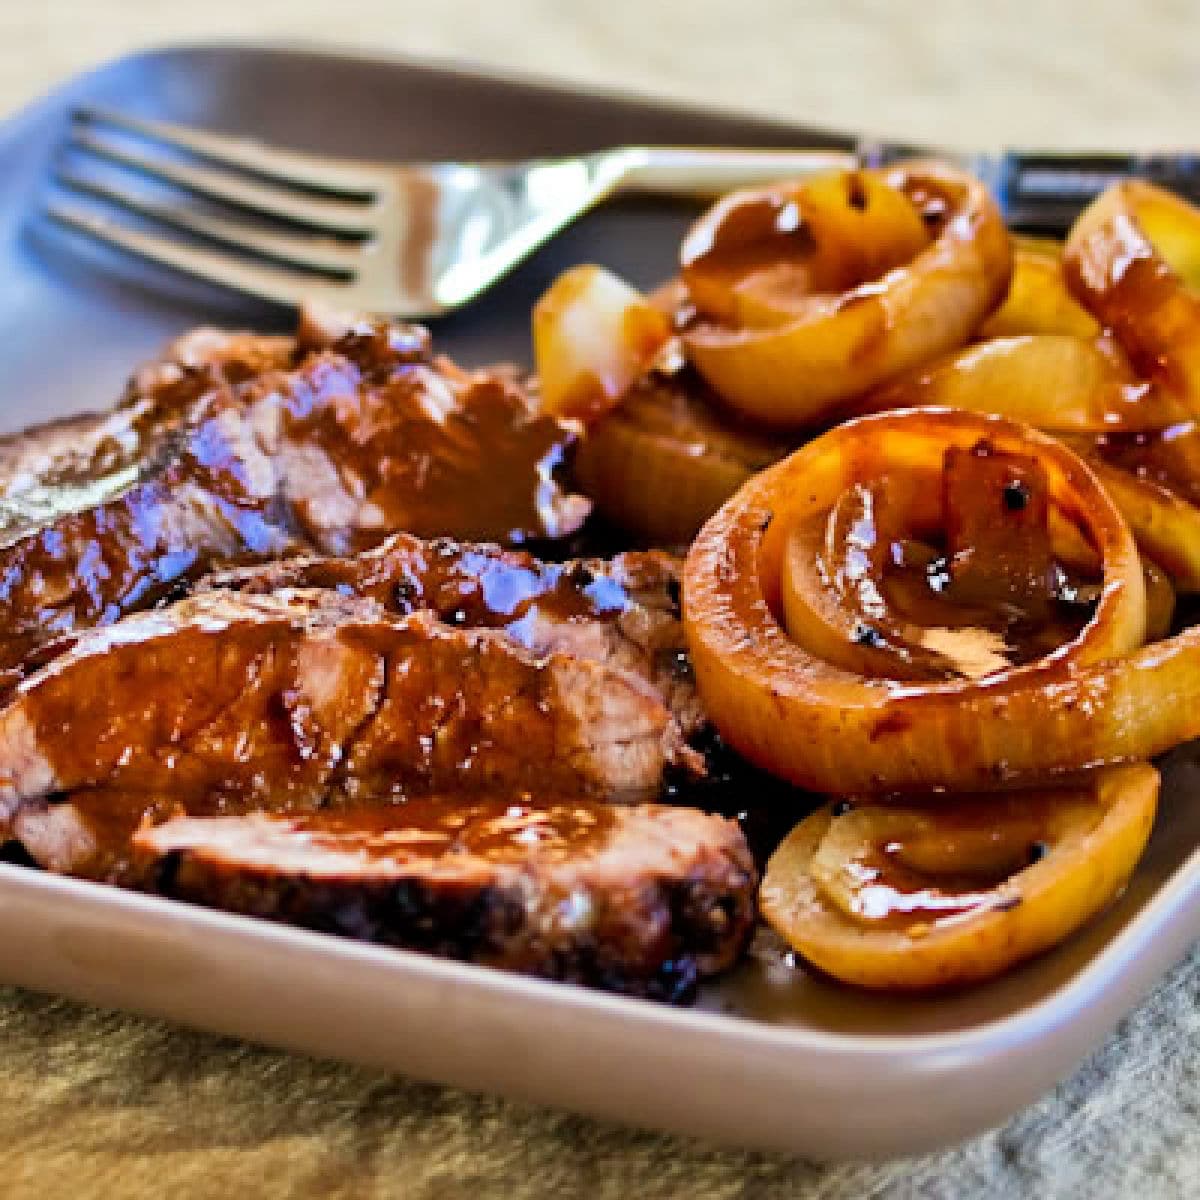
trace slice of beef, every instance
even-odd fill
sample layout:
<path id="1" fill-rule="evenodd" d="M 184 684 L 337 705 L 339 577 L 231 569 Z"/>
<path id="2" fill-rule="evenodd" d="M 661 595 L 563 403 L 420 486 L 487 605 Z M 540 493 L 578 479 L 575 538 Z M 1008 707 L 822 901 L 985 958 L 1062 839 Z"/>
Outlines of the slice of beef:
<path id="1" fill-rule="evenodd" d="M 197 333 L 137 376 L 116 412 L 34 429 L 7 439 L 0 453 L 0 669 L 11 670 L 47 642 L 149 605 L 176 584 L 224 562 L 262 559 L 307 549 L 341 554 L 372 545 L 396 530 L 520 541 L 564 536 L 576 530 L 589 509 L 585 499 L 565 493 L 555 477 L 574 435 L 554 420 L 535 414 L 526 395 L 505 374 L 469 375 L 432 355 L 427 333 L 415 327 L 348 321 L 338 328 L 336 343 L 320 340 L 331 332 L 308 321 L 299 340 Z"/>
<path id="2" fill-rule="evenodd" d="M 140 830 L 134 839 L 140 882 L 150 890 L 219 908 L 545 977 L 668 1000 L 687 999 L 698 979 L 727 968 L 737 959 L 754 922 L 755 869 L 736 823 L 692 810 L 653 805 L 618 807 L 575 800 L 552 802 L 522 797 L 487 795 L 466 803 L 439 798 L 374 809 L 287 816 L 257 814 L 210 819 L 178 818 Z"/>
<path id="3" fill-rule="evenodd" d="M 666 765 L 687 757 L 674 722 L 654 689 L 633 674 L 569 654 L 533 655 L 499 632 L 449 628 L 425 613 L 396 618 L 372 601 L 319 590 L 261 596 L 210 592 L 82 634 L 71 648 L 22 682 L 0 714 L 0 820 L 10 820 L 24 801 L 81 788 L 112 787 L 178 798 L 229 796 L 242 803 L 312 807 L 329 787 L 373 796 L 502 787 L 533 787 L 633 801 L 657 795 Z"/>
<path id="4" fill-rule="evenodd" d="M 387 611 L 403 615 L 427 609 L 449 625 L 503 630 L 517 643 L 538 654 L 565 651 L 640 675 L 659 691 L 685 737 L 694 736 L 705 722 L 692 676 L 679 612 L 679 560 L 660 552 L 628 552 L 610 560 L 590 559 L 547 564 L 524 552 L 507 550 L 492 544 L 426 541 L 401 533 L 362 555 L 338 558 L 297 558 L 218 573 L 201 581 L 200 587 L 266 594 L 289 588 L 320 588 L 375 601 Z"/>

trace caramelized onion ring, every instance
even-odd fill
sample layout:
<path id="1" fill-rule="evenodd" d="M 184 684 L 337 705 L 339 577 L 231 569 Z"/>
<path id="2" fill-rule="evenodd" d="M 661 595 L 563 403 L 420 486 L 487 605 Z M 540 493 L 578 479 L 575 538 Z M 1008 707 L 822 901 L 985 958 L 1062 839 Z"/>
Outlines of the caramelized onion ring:
<path id="1" fill-rule="evenodd" d="M 1180 592 L 1200 591 L 1200 516 L 1190 484 L 1199 477 L 1189 466 L 1169 480 L 1145 478 L 1137 463 L 1107 464 L 1102 443 L 1113 435 L 1142 434 L 1150 440 L 1190 419 L 1192 409 L 1178 371 L 1146 358 L 1167 344 L 1152 341 L 1164 318 L 1136 311 L 1140 287 L 1124 286 L 1128 311 L 1113 306 L 1115 293 L 1104 293 L 1110 307 L 1101 313 L 1121 316 L 1114 333 L 1129 340 L 1123 345 L 1069 295 L 1061 256 L 1053 244 L 1017 240 L 1013 284 L 1003 306 L 980 328 L 987 340 L 956 352 L 856 402 L 857 411 L 884 411 L 901 407 L 934 405 L 997 413 L 1069 437 L 1074 448 L 1093 466 L 1132 528 L 1142 549 L 1166 568 Z M 1143 223 L 1135 228 L 1169 247 L 1176 264 L 1191 258 L 1189 275 L 1200 274 L 1200 214 L 1172 197 L 1136 185 L 1132 201 L 1121 207 L 1118 192 L 1088 212 L 1071 239 L 1072 262 L 1087 264 L 1095 277 L 1098 259 L 1113 252 L 1100 234 L 1122 225 L 1114 213 L 1136 214 Z M 1180 279 L 1160 260 L 1152 271 L 1172 305 L 1199 312 Z M 1149 369 L 1149 377 L 1140 377 L 1130 360 L 1130 352 Z M 1147 263 L 1155 252 L 1147 240 L 1143 248 Z M 1175 340 L 1172 353 L 1187 346 Z M 1099 292 L 1084 297 L 1092 304 Z"/>
<path id="2" fill-rule="evenodd" d="M 835 295 L 811 295 L 802 314 L 767 328 L 746 328 L 701 318 L 682 334 L 690 360 L 729 404 L 757 421 L 779 428 L 809 427 L 828 418 L 838 405 L 962 344 L 1006 293 L 1012 265 L 1010 240 L 1001 215 L 983 184 L 961 172 L 938 164 L 913 163 L 866 175 L 907 196 L 918 209 L 945 208 L 935 241 L 906 264 Z"/>
<path id="3" fill-rule="evenodd" d="M 981 797 L 933 798 L 918 807 L 832 805 L 819 810 L 798 825 L 770 858 L 760 894 L 763 917 L 807 960 L 840 980 L 872 989 L 909 990 L 961 985 L 990 977 L 1064 939 L 1111 902 L 1127 882 L 1147 842 L 1155 814 L 1159 773 L 1148 764 L 1102 769 L 1073 789 Z"/>
<path id="4" fill-rule="evenodd" d="M 681 277 L 690 301 L 704 315 L 735 325 L 757 327 L 777 325 L 808 312 L 817 296 L 840 293 L 905 263 L 929 245 L 931 239 L 920 211 L 906 194 L 890 186 L 879 172 L 855 170 L 759 190 L 735 191 L 719 201 L 695 223 L 680 246 Z"/>
<path id="5" fill-rule="evenodd" d="M 1105 762 L 1143 759 L 1200 732 L 1200 629 L 1127 657 L 1145 635 L 1145 593 L 1140 561 L 1129 529 L 1089 468 L 1061 443 L 1005 420 L 942 410 L 911 410 L 863 418 L 835 429 L 750 481 L 705 525 L 687 557 L 684 581 L 684 615 L 697 681 L 708 713 L 726 740 L 752 762 L 810 790 L 834 793 L 989 788 Z M 826 509 L 866 470 L 930 467 L 947 446 L 971 446 L 983 437 L 1005 451 L 1036 455 L 1048 472 L 1054 501 L 1068 510 L 1100 557 L 1105 579 L 1094 614 L 1079 636 L 1041 659 L 981 678 L 915 684 L 863 676 L 828 663 L 791 639 L 780 622 L 783 558 L 790 534 L 807 516 Z M 1097 648 L 1112 657 L 1086 664 Z"/>
<path id="6" fill-rule="evenodd" d="M 1200 415 L 1200 299 L 1189 285 L 1200 277 L 1200 211 L 1158 187 L 1141 181 L 1128 181 L 1110 187 L 1081 214 L 1069 233 L 1064 252 L 1064 268 L 1069 286 L 1082 303 L 1117 337 L 1141 376 L 1180 399 L 1193 415 Z"/>

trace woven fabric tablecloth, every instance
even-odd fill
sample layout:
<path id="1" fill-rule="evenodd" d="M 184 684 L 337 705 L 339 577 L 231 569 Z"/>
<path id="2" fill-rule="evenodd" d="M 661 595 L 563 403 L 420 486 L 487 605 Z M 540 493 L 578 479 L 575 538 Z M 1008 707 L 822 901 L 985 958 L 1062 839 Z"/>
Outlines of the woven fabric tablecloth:
<path id="1" fill-rule="evenodd" d="M 173 1029 L 163 1024 L 0 988 L 0 1197 L 409 1197 L 426 1200 L 466 1197 L 688 1197 L 697 1200 L 793 1196 L 834 1197 L 1180 1197 L 1200 1195 L 1200 955 L 1198 950 L 1062 1086 L 1002 1128 L 945 1154 L 873 1166 L 817 1166 L 786 1157 L 739 1153 Z M 743 0 L 611 0 L 573 5 L 557 0 L 423 0 L 212 0 L 190 5 L 147 0 L 14 0 L 0 6 L 0 113 L 12 110 L 70 73 L 141 45 L 218 37 L 278 37 L 459 57 L 565 79 L 930 142 L 1140 146 L 1200 143 L 1200 8 L 1186 0 L 1046 0 L 1036 3 Z"/>

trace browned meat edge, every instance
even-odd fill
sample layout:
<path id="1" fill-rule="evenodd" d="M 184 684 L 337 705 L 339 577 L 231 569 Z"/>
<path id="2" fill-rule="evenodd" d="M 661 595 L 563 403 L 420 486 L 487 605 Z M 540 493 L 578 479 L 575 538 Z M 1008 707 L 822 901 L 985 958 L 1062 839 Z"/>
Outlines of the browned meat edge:
<path id="1" fill-rule="evenodd" d="M 754 921 L 755 870 L 735 823 L 687 809 L 639 806 L 606 809 L 601 828 L 579 845 L 514 846 L 515 858 L 483 849 L 397 852 L 387 841 L 365 842 L 352 819 L 299 819 L 256 815 L 239 818 L 179 819 L 139 832 L 134 842 L 143 859 L 142 886 L 165 895 L 323 931 L 629 994 L 674 1001 L 689 999 L 699 979 L 731 966 L 743 947 Z M 403 805 L 393 820 L 404 829 Z"/>

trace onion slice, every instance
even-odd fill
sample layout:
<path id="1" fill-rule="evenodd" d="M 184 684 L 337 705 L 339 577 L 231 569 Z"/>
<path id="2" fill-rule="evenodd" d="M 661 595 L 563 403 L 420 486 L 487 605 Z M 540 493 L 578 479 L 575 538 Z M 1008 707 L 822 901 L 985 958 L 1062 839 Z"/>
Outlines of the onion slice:
<path id="1" fill-rule="evenodd" d="M 1159 792 L 1159 772 L 1145 763 L 1099 770 L 1074 786 L 1057 790 L 953 798 L 935 797 L 902 806 L 837 802 L 803 820 L 781 844 L 768 864 L 759 898 L 765 920 L 808 961 L 839 980 L 872 989 L 913 990 L 962 985 L 990 977 L 1064 939 L 1109 904 L 1125 886 L 1148 840 Z"/>
<path id="2" fill-rule="evenodd" d="M 905 197 L 916 211 L 930 214 L 938 234 L 907 262 L 834 293 L 819 290 L 827 274 L 814 268 L 808 292 L 803 278 L 791 278 L 798 290 L 787 319 L 787 306 L 776 302 L 765 322 L 747 323 L 742 309 L 723 300 L 736 286 L 713 287 L 706 276 L 697 296 L 696 269 L 683 271 L 694 301 L 700 305 L 701 317 L 681 332 L 689 358 L 728 404 L 758 422 L 778 428 L 810 427 L 828 419 L 842 403 L 962 344 L 1006 294 L 1012 265 L 1011 246 L 1002 216 L 983 184 L 962 172 L 934 163 L 909 163 L 878 172 L 854 173 Z M 822 252 L 819 225 L 811 233 L 814 259 Z M 870 191 L 863 187 L 852 202 L 870 206 Z M 763 269 L 746 251 L 755 271 Z"/>
<path id="3" fill-rule="evenodd" d="M 1059 243 L 1017 235 L 1013 237 L 1014 249 L 1013 272 L 1009 290 L 1002 304 L 982 324 L 977 335 L 981 339 L 1022 335 L 1065 335 L 1088 340 L 1097 338 L 1103 333 L 1100 324 L 1072 295 L 1067 286 L 1062 267 L 1063 246 Z"/>
<path id="4" fill-rule="evenodd" d="M 1063 268 L 1073 293 L 1119 340 L 1141 376 L 1181 400 L 1193 415 L 1200 415 L 1200 297 L 1192 289 L 1200 279 L 1200 210 L 1156 186 L 1140 181 L 1127 181 L 1110 187 L 1080 215 L 1066 239 Z"/>
<path id="5" fill-rule="evenodd" d="M 670 374 L 654 371 L 633 385 L 620 405 L 593 425 L 577 447 L 574 468 L 579 487 L 593 500 L 600 515 L 646 544 L 673 546 L 688 544 L 706 520 L 754 473 L 784 456 L 792 446 L 788 442 L 739 428 L 713 405 L 710 391 L 692 372 L 685 370 Z"/>
<path id="6" fill-rule="evenodd" d="M 1145 637 L 1145 582 L 1131 532 L 1092 471 L 1067 447 L 1035 431 L 999 418 L 942 410 L 908 410 L 859 419 L 837 428 L 751 480 L 706 524 L 687 555 L 684 579 L 684 617 L 698 685 L 707 711 L 724 738 L 750 761 L 805 788 L 828 793 L 990 789 L 1098 764 L 1147 758 L 1200 732 L 1200 628 L 1134 653 Z M 1039 659 L 980 677 L 916 683 L 876 677 L 831 664 L 791 638 L 781 619 L 784 560 L 790 536 L 806 519 L 829 509 L 852 485 L 887 471 L 932 470 L 948 446 L 973 447 L 982 437 L 1004 451 L 1035 455 L 1047 472 L 1052 499 L 1097 554 L 1104 574 L 1094 613 L 1076 637 Z"/>
<path id="7" fill-rule="evenodd" d="M 1151 432 L 1187 419 L 1187 410 L 1175 397 L 1138 379 L 1120 348 L 1107 338 L 1084 339 L 1068 333 L 998 336 L 957 351 L 863 398 L 853 407 L 860 412 L 875 412 L 904 407 L 951 407 L 1004 416 L 1054 433 Z"/>
<path id="8" fill-rule="evenodd" d="M 532 314 L 535 367 L 540 380 L 542 409 L 555 416 L 589 423 L 618 404 L 635 380 L 642 376 L 671 338 L 670 319 L 639 292 L 607 270 L 594 265 L 582 265 L 562 273 L 538 301 Z"/>

